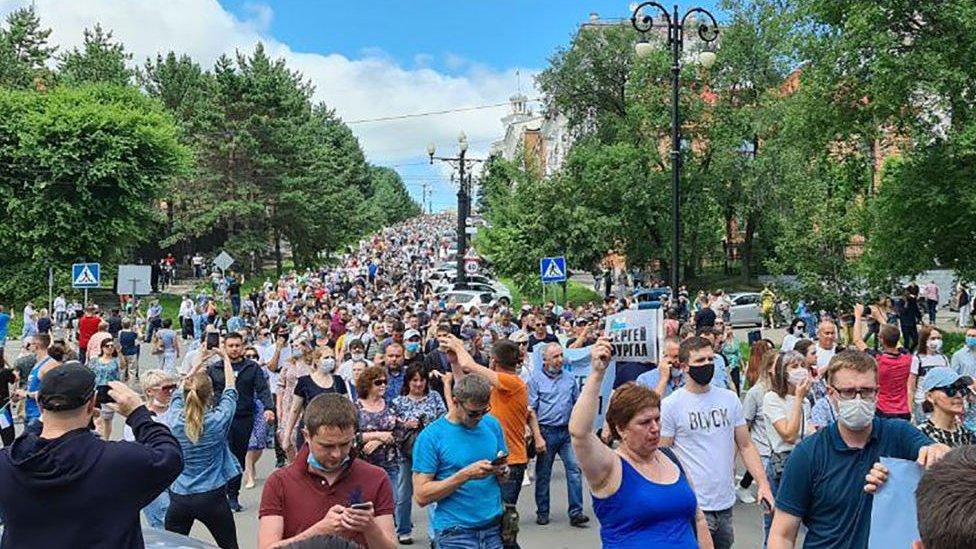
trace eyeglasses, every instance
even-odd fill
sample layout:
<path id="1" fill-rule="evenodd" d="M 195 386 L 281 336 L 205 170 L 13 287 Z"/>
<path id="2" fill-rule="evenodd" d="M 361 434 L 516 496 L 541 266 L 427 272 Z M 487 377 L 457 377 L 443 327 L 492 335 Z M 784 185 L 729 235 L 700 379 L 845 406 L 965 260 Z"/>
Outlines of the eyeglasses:
<path id="1" fill-rule="evenodd" d="M 491 408 L 490 404 L 482 409 L 473 411 L 468 409 L 462 405 L 460 407 L 467 415 L 468 419 L 477 419 L 482 417 L 490 412 Z"/>
<path id="2" fill-rule="evenodd" d="M 946 396 L 951 398 L 956 396 L 960 396 L 965 397 L 972 393 L 969 387 L 962 385 L 952 385 L 944 387 L 937 387 L 933 389 L 943 392 Z"/>
<path id="3" fill-rule="evenodd" d="M 176 389 L 177 385 L 175 384 L 166 384 L 168 385 L 163 385 L 159 387 L 160 390 L 165 391 L 172 391 Z"/>
<path id="4" fill-rule="evenodd" d="M 248 359 L 256 360 L 258 359 L 258 355 L 254 354 L 245 354 L 244 357 Z"/>
<path id="5" fill-rule="evenodd" d="M 378 380 L 374 380 L 373 385 L 377 387 L 382 386 L 386 386 L 389 382 L 385 379 L 376 379 Z"/>
<path id="6" fill-rule="evenodd" d="M 878 391 L 878 387 L 849 388 L 841 389 L 835 386 L 831 386 L 838 394 L 841 400 L 852 400 L 857 396 L 865 400 L 873 400 L 876 398 Z"/>

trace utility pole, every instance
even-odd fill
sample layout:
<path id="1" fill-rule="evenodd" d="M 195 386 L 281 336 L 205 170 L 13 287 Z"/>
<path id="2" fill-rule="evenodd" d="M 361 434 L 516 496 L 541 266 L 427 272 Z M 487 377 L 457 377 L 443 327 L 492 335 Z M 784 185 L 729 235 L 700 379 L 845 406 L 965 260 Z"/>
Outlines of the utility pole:
<path id="1" fill-rule="evenodd" d="M 466 158 L 468 143 L 463 131 L 458 138 L 459 152 L 458 157 L 435 157 L 436 148 L 432 143 L 428 145 L 427 149 L 431 165 L 436 160 L 448 163 L 458 169 L 459 173 L 457 239 L 458 245 L 457 258 L 457 275 L 456 279 L 458 284 L 465 284 L 467 279 L 464 269 L 464 259 L 467 254 L 467 241 L 466 226 L 470 207 L 466 174 L 468 165 L 485 161 L 481 159 Z"/>

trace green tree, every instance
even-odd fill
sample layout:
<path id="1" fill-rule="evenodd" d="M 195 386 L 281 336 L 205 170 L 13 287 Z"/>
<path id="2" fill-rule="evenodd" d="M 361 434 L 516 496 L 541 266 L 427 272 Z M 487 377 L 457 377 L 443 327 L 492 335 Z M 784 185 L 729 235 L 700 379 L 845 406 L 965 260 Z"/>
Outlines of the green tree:
<path id="1" fill-rule="evenodd" d="M 65 84 L 76 85 L 95 83 L 103 83 L 124 86 L 131 84 L 135 72 L 127 66 L 132 56 L 126 52 L 122 44 L 113 40 L 112 32 L 103 30 L 97 23 L 93 29 L 84 29 L 84 41 L 82 49 L 75 48 L 60 57 L 58 67 L 59 77 Z"/>
<path id="2" fill-rule="evenodd" d="M 0 86 L 23 89 L 30 89 L 41 86 L 50 81 L 52 74 L 46 65 L 57 48 L 47 44 L 52 30 L 42 28 L 33 5 L 13 11 L 7 16 L 5 28 L 0 28 Z"/>
<path id="3" fill-rule="evenodd" d="M 124 259 L 135 246 L 152 238 L 160 224 L 159 200 L 165 195 L 166 186 L 186 167 L 189 157 L 177 138 L 179 129 L 158 103 L 129 88 L 96 86 L 76 89 L 60 87 L 46 93 L 0 90 L 0 179 L 0 193 L 4 223 L 0 224 L 0 249 L 4 250 L 0 267 L 0 299 L 24 299 L 42 293 L 48 267 L 62 268 L 81 260 L 99 260 L 108 267 Z"/>

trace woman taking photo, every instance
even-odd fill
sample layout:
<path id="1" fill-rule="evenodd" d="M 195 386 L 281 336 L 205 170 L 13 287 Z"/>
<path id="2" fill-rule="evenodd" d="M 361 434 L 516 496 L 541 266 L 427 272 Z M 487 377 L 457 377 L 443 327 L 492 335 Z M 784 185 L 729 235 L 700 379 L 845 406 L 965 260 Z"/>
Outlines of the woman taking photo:
<path id="1" fill-rule="evenodd" d="M 627 383 L 617 388 L 610 401 L 605 418 L 613 437 L 621 442 L 615 451 L 599 440 L 593 429 L 602 383 L 611 358 L 611 345 L 608 339 L 602 337 L 592 348 L 591 372 L 573 409 L 569 424 L 572 445 L 592 493 L 594 510 L 601 524 L 600 534 L 603 547 L 618 549 L 640 549 L 648 547 L 687 548 L 713 547 L 705 516 L 698 507 L 695 493 L 676 456 L 670 449 L 657 447 L 660 437 L 660 399 L 654 391 L 635 383 Z"/>
<path id="2" fill-rule="evenodd" d="M 320 394 L 325 393 L 336 393 L 350 397 L 350 391 L 344 380 L 334 373 L 336 366 L 332 350 L 328 347 L 323 347 L 316 350 L 313 354 L 316 367 L 309 375 L 302 376 L 298 379 L 291 399 L 292 407 L 287 417 L 285 433 L 296 433 L 283 441 L 283 447 L 287 453 L 292 453 L 301 448 L 304 443 L 301 431 L 300 419 L 307 403 Z"/>
<path id="3" fill-rule="evenodd" d="M 972 378 L 960 375 L 950 368 L 944 367 L 934 367 L 924 378 L 921 387 L 925 394 L 926 401 L 922 405 L 924 412 L 931 414 L 926 422 L 919 426 L 920 430 L 936 443 L 941 443 L 954 448 L 959 446 L 976 444 L 976 437 L 973 432 L 959 423 L 964 411 L 964 401 L 971 393 Z"/>
<path id="4" fill-rule="evenodd" d="M 110 338 L 102 341 L 100 345 L 100 354 L 95 360 L 89 361 L 89 366 L 95 374 L 96 386 L 107 386 L 110 381 L 120 381 L 120 369 L 114 340 Z M 114 417 L 114 411 L 106 404 L 101 404 L 100 413 L 96 426 L 98 434 L 105 440 L 109 440 L 112 432 L 112 421 Z"/>
<path id="5" fill-rule="evenodd" d="M 763 397 L 763 405 L 764 427 L 770 448 L 769 460 L 765 470 L 772 492 L 776 493 L 789 454 L 804 437 L 812 435 L 815 431 L 809 421 L 811 414 L 811 407 L 806 397 L 811 387 L 812 381 L 804 356 L 795 350 L 784 353 L 778 353 L 773 363 L 769 378 L 769 389 Z M 767 537 L 772 518 L 772 513 L 764 515 L 765 536 Z"/>
<path id="6" fill-rule="evenodd" d="M 386 405 L 384 397 L 388 382 L 387 372 L 385 368 L 380 366 L 371 366 L 366 369 L 357 381 L 356 387 L 358 395 L 356 404 L 359 414 L 359 430 L 361 434 L 363 459 L 372 464 L 381 467 L 386 471 L 392 486 L 397 486 L 399 470 L 398 455 L 395 433 L 397 426 L 397 419 L 390 406 Z"/>
<path id="7" fill-rule="evenodd" d="M 925 393 L 922 389 L 921 385 L 925 377 L 930 370 L 937 367 L 950 367 L 950 361 L 942 352 L 943 341 L 941 331 L 931 326 L 923 326 L 919 332 L 919 350 L 913 355 L 908 383 L 909 396 L 914 395 L 913 417 L 916 425 L 924 423 L 928 415 L 922 410 L 922 403 L 926 400 Z"/>
<path id="8" fill-rule="evenodd" d="M 238 547 L 235 526 L 225 487 L 228 481 L 241 473 L 240 466 L 231 452 L 227 442 L 238 399 L 233 368 L 224 348 L 218 348 L 200 354 L 196 364 L 173 396 L 170 409 L 171 431 L 181 445 L 184 463 L 183 471 L 170 488 L 171 501 L 165 519 L 165 530 L 188 535 L 195 520 L 203 522 L 221 549 L 234 549 Z M 204 366 L 215 353 L 223 359 L 225 388 L 215 407 L 211 407 L 213 399 L 213 384 Z"/>
<path id="9" fill-rule="evenodd" d="M 439 393 L 430 390 L 423 364 L 413 364 L 406 369 L 402 393 L 394 399 L 391 406 L 404 433 L 399 464 L 399 483 L 396 487 L 397 492 L 395 517 L 399 544 L 412 544 L 411 504 L 413 495 L 412 473 L 412 448 L 416 437 L 424 427 L 445 414 L 447 410 L 444 402 Z M 432 522 L 432 506 L 427 506 L 428 524 Z"/>

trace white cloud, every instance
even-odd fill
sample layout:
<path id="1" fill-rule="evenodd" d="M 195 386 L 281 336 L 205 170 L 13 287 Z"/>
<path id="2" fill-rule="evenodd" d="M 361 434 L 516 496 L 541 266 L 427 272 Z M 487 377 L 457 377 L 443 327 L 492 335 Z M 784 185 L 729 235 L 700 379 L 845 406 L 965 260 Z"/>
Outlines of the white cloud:
<path id="1" fill-rule="evenodd" d="M 452 54 L 445 57 L 445 66 L 461 68 L 460 75 L 448 75 L 430 68 L 430 55 L 418 54 L 414 59 L 418 67 L 409 69 L 398 64 L 385 52 L 373 49 L 365 50 L 355 59 L 332 53 L 297 52 L 267 33 L 274 13 L 266 3 L 248 5 L 249 19 L 242 20 L 227 11 L 215 0 L 34 0 L 43 25 L 53 30 L 52 42 L 64 50 L 81 44 L 83 29 L 98 23 L 111 30 L 140 64 L 148 57 L 171 50 L 188 54 L 207 68 L 223 53 L 233 54 L 235 50 L 250 51 L 258 40 L 264 42 L 271 55 L 285 58 L 290 67 L 302 71 L 316 86 L 315 100 L 325 102 L 347 121 L 451 109 L 506 102 L 515 89 L 515 68 L 498 72 Z M 425 156 L 426 143 L 435 142 L 443 153 L 455 153 L 457 135 L 463 128 L 471 144 L 470 155 L 485 155 L 492 140 L 501 136 L 503 129 L 499 120 L 508 110 L 501 107 L 389 122 L 351 125 L 371 161 L 388 164 Z M 0 0 L 0 15 L 30 3 L 24 0 Z M 522 69 L 522 86 L 532 81 L 532 72 Z"/>

